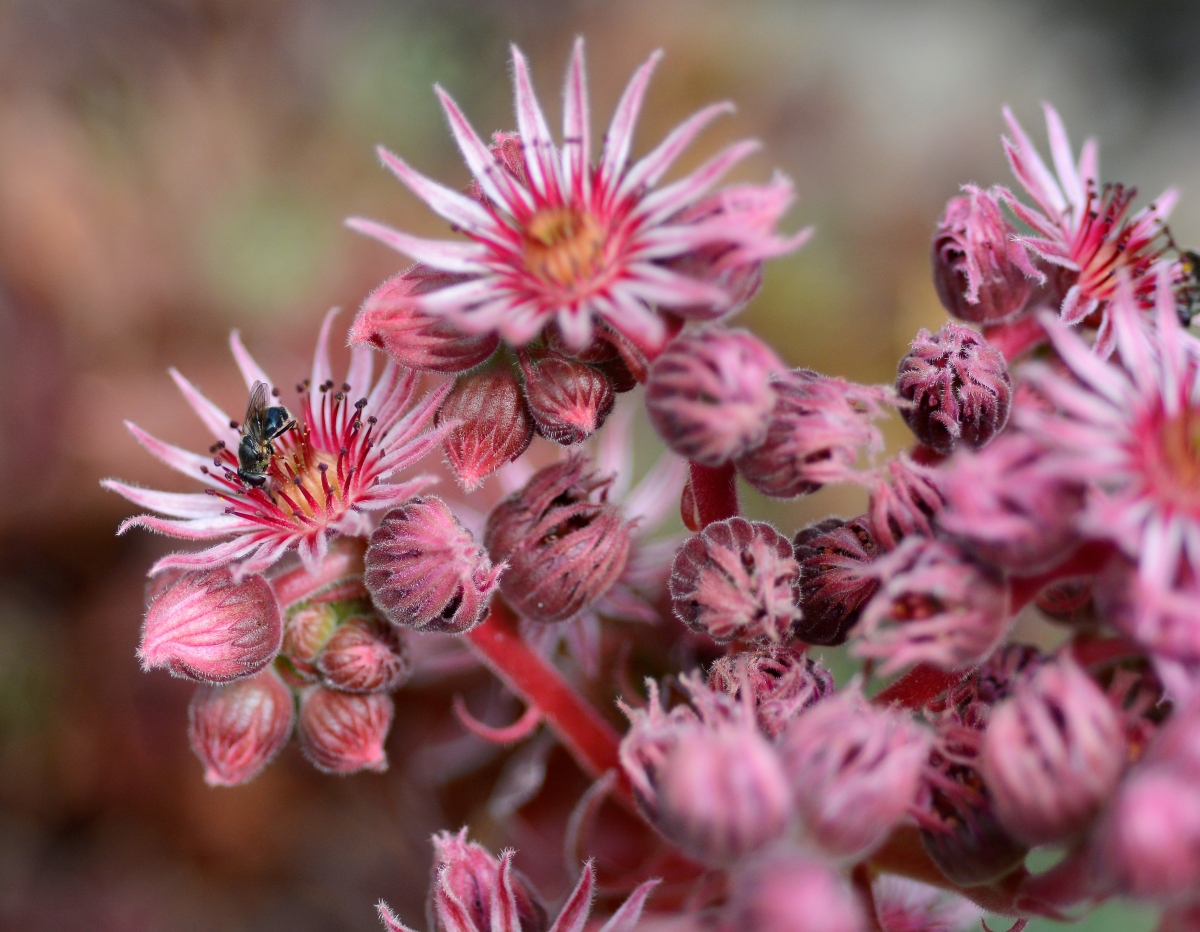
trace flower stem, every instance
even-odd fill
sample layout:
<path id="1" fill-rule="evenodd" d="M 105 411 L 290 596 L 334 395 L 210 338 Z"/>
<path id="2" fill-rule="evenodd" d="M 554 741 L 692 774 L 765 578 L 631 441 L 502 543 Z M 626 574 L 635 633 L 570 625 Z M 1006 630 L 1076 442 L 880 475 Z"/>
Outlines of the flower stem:
<path id="1" fill-rule="evenodd" d="M 692 528 L 697 531 L 711 523 L 739 515 L 739 506 L 735 471 L 732 462 L 713 468 L 690 462 L 689 486 L 691 510 L 698 527 Z"/>

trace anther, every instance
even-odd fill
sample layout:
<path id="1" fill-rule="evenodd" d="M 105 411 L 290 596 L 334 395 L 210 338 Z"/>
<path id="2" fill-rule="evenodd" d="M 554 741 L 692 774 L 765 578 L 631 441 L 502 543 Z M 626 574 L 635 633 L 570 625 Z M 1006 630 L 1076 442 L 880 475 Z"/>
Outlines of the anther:
<path id="1" fill-rule="evenodd" d="M 229 423 L 231 429 L 235 430 L 239 430 L 239 423 L 235 420 L 231 419 Z"/>

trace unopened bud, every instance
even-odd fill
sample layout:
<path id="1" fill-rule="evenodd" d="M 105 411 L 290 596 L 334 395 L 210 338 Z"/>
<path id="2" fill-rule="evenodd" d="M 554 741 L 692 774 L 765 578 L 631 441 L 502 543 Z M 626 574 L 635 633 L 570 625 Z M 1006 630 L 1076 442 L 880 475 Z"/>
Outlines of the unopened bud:
<path id="1" fill-rule="evenodd" d="M 366 299 L 349 333 L 350 343 L 366 343 L 384 350 L 397 364 L 410 369 L 449 373 L 456 373 L 472 368 L 487 359 L 499 346 L 499 337 L 494 333 L 473 334 L 462 331 L 449 321 L 419 310 L 414 299 L 421 295 L 466 281 L 464 276 L 445 273 L 423 265 L 417 265 L 384 282 Z"/>
<path id="2" fill-rule="evenodd" d="M 719 658 L 709 670 L 708 683 L 710 689 L 742 699 L 743 688 L 748 689 L 758 726 L 768 737 L 775 739 L 790 721 L 810 706 L 832 693 L 834 686 L 832 675 L 821 662 L 807 657 L 800 651 L 782 646 L 776 646 Z"/>
<path id="3" fill-rule="evenodd" d="M 768 418 L 765 439 L 736 458 L 735 464 L 740 475 L 756 489 L 769 497 L 788 498 L 811 493 L 826 483 L 844 481 L 853 475 L 852 467 L 861 452 L 882 450 L 882 436 L 872 421 L 883 413 L 882 405 L 888 394 L 885 390 L 853 384 L 840 379 L 824 377 L 810 370 L 798 369 L 777 376 L 772 383 L 776 396 L 775 403 Z"/>
<path id="4" fill-rule="evenodd" d="M 297 730 L 301 749 L 307 759 L 318 769 L 326 773 L 349 774 L 362 770 L 385 771 L 388 765 L 384 742 L 391 727 L 394 708 L 392 700 L 386 693 L 354 694 L 313 686 L 301 692 Z"/>
<path id="5" fill-rule="evenodd" d="M 1029 435 L 1010 430 L 981 452 L 959 450 L 942 474 L 941 488 L 947 503 L 937 518 L 939 525 L 979 559 L 1015 572 L 1030 573 L 1043 570 L 1062 560 L 1078 539 L 1075 520 L 1084 505 L 1085 488 L 1083 482 L 1052 467 L 1046 449 Z"/>
<path id="6" fill-rule="evenodd" d="M 508 368 L 498 368 L 461 376 L 443 401 L 437 413 L 437 423 L 459 422 L 443 438 L 443 447 L 448 461 L 462 487 L 468 491 L 478 487 L 484 479 L 521 455 L 528 447 L 534 435 L 534 426 L 516 378 Z"/>
<path id="7" fill-rule="evenodd" d="M 811 839 L 827 854 L 834 857 L 861 857 L 882 842 L 915 801 L 922 769 L 928 757 L 932 735 L 903 711 L 871 706 L 857 688 L 850 688 L 821 701 L 795 719 L 783 734 L 781 749 L 797 809 Z"/>
<path id="8" fill-rule="evenodd" d="M 643 710 L 626 710 L 632 724 L 620 747 L 621 762 L 634 787 L 637 800 L 652 824 L 670 841 L 705 864 L 729 865 L 783 835 L 791 814 L 790 792 L 777 755 L 739 703 L 706 689 L 696 678 L 683 678 L 695 708 L 680 705 L 665 713 L 652 683 L 649 707 Z"/>
<path id="9" fill-rule="evenodd" d="M 330 603 L 314 603 L 289 612 L 285 621 L 281 651 L 300 673 L 311 676 L 316 673 L 315 665 L 317 657 L 337 627 L 339 618 L 336 610 Z"/>
<path id="10" fill-rule="evenodd" d="M 359 616 L 346 618 L 331 637 L 317 659 L 316 666 L 325 685 L 342 691 L 357 693 L 390 692 L 400 687 L 411 672 L 400 628 L 375 616 Z"/>
<path id="11" fill-rule="evenodd" d="M 292 694 L 272 668 L 267 668 L 256 675 L 223 685 L 204 685 L 198 688 L 189 705 L 189 738 L 192 749 L 205 767 L 205 782 L 211 786 L 231 786 L 248 782 L 261 771 L 287 742 L 291 732 L 294 718 L 294 706 Z"/>
<path id="12" fill-rule="evenodd" d="M 891 874 L 881 874 L 871 884 L 880 932 L 974 932 L 984 915 L 984 910 L 966 898 L 931 885 Z"/>
<path id="13" fill-rule="evenodd" d="M 438 497 L 418 497 L 389 512 L 371 536 L 365 560 L 365 583 L 377 608 L 393 623 L 419 630 L 461 634 L 481 622 L 504 566 L 493 566 L 486 553 Z"/>
<path id="14" fill-rule="evenodd" d="M 876 543 L 881 550 L 894 550 L 902 540 L 913 536 L 930 537 L 934 536 L 934 523 L 944 504 L 940 486 L 941 473 L 919 464 L 906 455 L 901 454 L 876 471 L 869 485 L 870 497 L 868 511 L 870 526 Z"/>
<path id="15" fill-rule="evenodd" d="M 435 918 L 435 932 L 451 932 L 465 927 L 444 914 L 461 909 L 466 911 L 478 932 L 507 932 L 493 927 L 491 909 L 498 893 L 500 901 L 507 904 L 510 895 L 515 906 L 518 932 L 545 932 L 549 924 L 547 912 L 535 890 L 523 875 L 510 867 L 502 873 L 500 860 L 482 846 L 467 839 L 467 829 L 463 828 L 457 834 L 438 832 L 431 838 L 434 849 L 434 871 L 438 879 L 430 891 L 431 908 L 426 911 Z"/>
<path id="16" fill-rule="evenodd" d="M 743 868 L 734 876 L 732 893 L 720 921 L 719 932 L 864 932 L 871 928 L 862 905 L 842 874 L 802 851 L 788 846 L 773 851 Z"/>
<path id="17" fill-rule="evenodd" d="M 722 642 L 741 638 L 777 642 L 786 640 L 800 614 L 795 604 L 800 572 L 789 541 L 768 524 L 736 517 L 709 524 L 700 534 L 688 540 L 675 555 L 669 585 L 674 613 L 690 628 Z"/>
<path id="18" fill-rule="evenodd" d="M 571 618 L 603 596 L 623 572 L 629 554 L 631 526 L 616 507 L 605 502 L 611 478 L 597 478 L 584 457 L 576 455 L 538 471 L 522 489 L 500 503 L 489 515 L 483 539 L 493 559 L 507 561 L 508 567 L 499 584 L 508 602 L 524 617 L 538 622 L 557 622 Z"/>
<path id="19" fill-rule="evenodd" d="M 869 566 L 877 556 L 878 550 L 865 516 L 846 520 L 830 518 L 809 526 L 796 534 L 793 544 L 794 554 L 800 568 L 799 602 L 801 617 L 796 629 L 797 636 L 810 644 L 837 645 L 845 642 L 852 628 L 857 624 L 867 603 L 879 588 L 879 582 Z"/>
<path id="20" fill-rule="evenodd" d="M 566 446 L 583 442 L 602 426 L 614 407 L 615 395 L 611 383 L 600 371 L 582 362 L 553 354 L 532 363 L 523 353 L 521 359 L 526 401 L 539 433 L 553 442 Z"/>
<path id="21" fill-rule="evenodd" d="M 1016 231 L 1007 221 L 994 195 L 967 184 L 963 190 L 967 193 L 950 199 L 936 230 L 931 247 L 934 286 L 942 303 L 953 316 L 975 323 L 994 323 L 1013 315 L 1025 308 L 1038 280 L 1045 278 L 1031 263 L 1025 247 L 1015 240 Z"/>
<path id="22" fill-rule="evenodd" d="M 1128 759 L 1125 732 L 1116 710 L 1100 688 L 1068 657 L 1042 666 L 1029 680 L 1019 683 L 1013 695 L 993 709 L 984 738 L 981 769 L 1002 824 L 1015 837 L 1032 845 L 1062 840 L 1085 828 L 1114 790 Z"/>
<path id="23" fill-rule="evenodd" d="M 771 375 L 786 368 L 772 350 L 750 333 L 714 325 L 693 333 L 685 333 L 671 342 L 650 368 L 646 393 L 647 412 L 656 430 L 674 452 L 704 465 L 717 467 L 763 441 L 776 396 L 771 384 Z"/>
<path id="24" fill-rule="evenodd" d="M 852 649 L 856 655 L 884 660 L 879 672 L 885 676 L 916 663 L 927 663 L 946 670 L 963 669 L 983 661 L 1002 639 L 1010 624 L 1007 590 L 999 576 L 968 559 L 956 547 L 944 541 L 913 537 L 902 542 L 900 547 L 874 564 L 883 585 L 865 609 L 860 627 L 860 638 Z"/>
<path id="25" fill-rule="evenodd" d="M 271 661 L 281 648 L 283 627 L 281 610 L 270 585 L 264 577 L 254 574 L 236 582 L 229 568 L 186 573 L 154 599 L 148 608 L 138 655 L 145 670 L 166 666 L 174 675 L 202 682 L 225 682 L 254 673 Z"/>
<path id="26" fill-rule="evenodd" d="M 920 441 L 938 453 L 949 454 L 960 441 L 971 448 L 981 448 L 1004 428 L 1008 419 L 1012 393 L 1012 382 L 1004 355 L 987 344 L 978 331 L 949 321 L 935 335 L 923 328 L 919 330 L 908 354 L 900 361 L 896 387 L 899 396 L 912 404 L 900 410 L 903 418 Z"/>

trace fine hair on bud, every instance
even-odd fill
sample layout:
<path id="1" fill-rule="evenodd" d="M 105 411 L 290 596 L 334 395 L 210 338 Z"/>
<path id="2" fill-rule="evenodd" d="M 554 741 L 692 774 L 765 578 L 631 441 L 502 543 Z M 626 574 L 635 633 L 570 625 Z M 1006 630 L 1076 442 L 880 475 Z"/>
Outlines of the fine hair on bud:
<path id="1" fill-rule="evenodd" d="M 615 396 L 612 384 L 602 372 L 580 361 L 553 354 L 532 362 L 526 353 L 521 353 L 519 357 L 524 378 L 525 399 L 539 434 L 555 443 L 566 446 L 582 443 L 601 427 L 613 409 Z"/>
<path id="2" fill-rule="evenodd" d="M 438 424 L 453 423 L 443 439 L 443 448 L 448 462 L 460 485 L 467 491 L 475 489 L 489 476 L 524 453 L 534 436 L 534 425 L 516 378 L 508 368 L 494 368 L 459 376 L 439 408 L 436 418 Z"/>
<path id="3" fill-rule="evenodd" d="M 821 661 L 805 656 L 803 652 L 786 646 L 778 645 L 743 653 L 727 655 L 714 662 L 708 673 L 709 689 L 742 699 L 748 692 L 759 729 L 770 738 L 776 738 L 793 718 L 834 691 L 833 676 Z"/>
<path id="4" fill-rule="evenodd" d="M 834 645 L 844 643 L 859 620 L 865 607 L 880 585 L 870 566 L 879 552 L 866 515 L 844 521 L 838 518 L 828 518 L 802 529 L 793 538 L 793 552 L 800 569 L 799 604 L 801 616 L 795 631 L 798 637 L 811 644 Z"/>
<path id="5" fill-rule="evenodd" d="M 385 693 L 352 694 L 313 685 L 300 693 L 297 732 L 302 753 L 318 770 L 333 774 L 348 774 L 364 770 L 384 772 L 388 765 L 384 742 L 391 727 L 394 709 L 391 697 Z"/>
<path id="6" fill-rule="evenodd" d="M 233 786 L 247 782 L 257 776 L 288 741 L 294 721 L 294 704 L 291 692 L 272 668 L 227 684 L 199 686 L 189 705 L 189 740 L 194 753 L 205 767 L 204 780 L 211 786 Z"/>
<path id="7" fill-rule="evenodd" d="M 411 671 L 401 628 L 373 615 L 354 615 L 343 621 L 324 646 L 315 663 L 322 682 L 331 688 L 356 693 L 391 692 L 400 687 L 407 679 Z"/>

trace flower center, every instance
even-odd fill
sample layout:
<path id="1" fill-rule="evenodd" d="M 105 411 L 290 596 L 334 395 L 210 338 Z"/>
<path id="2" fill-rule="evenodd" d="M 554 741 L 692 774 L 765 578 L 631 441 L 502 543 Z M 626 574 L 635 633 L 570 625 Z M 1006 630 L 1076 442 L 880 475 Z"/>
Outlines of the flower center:
<path id="1" fill-rule="evenodd" d="M 567 207 L 545 208 L 532 216 L 526 224 L 523 233 L 523 248 L 526 265 L 530 272 L 547 283 L 568 287 L 586 284 L 600 268 L 605 240 L 604 231 L 593 215 Z"/>
<path id="2" fill-rule="evenodd" d="M 1163 422 L 1160 431 L 1161 453 L 1160 488 L 1178 504 L 1188 508 L 1200 508 L 1200 409 L 1188 408 L 1172 419 Z"/>
<path id="3" fill-rule="evenodd" d="M 275 483 L 273 491 L 281 510 L 290 517 L 303 517 L 323 519 L 330 507 L 336 508 L 342 497 L 338 481 L 337 456 L 324 450 L 315 450 L 310 446 L 305 450 L 285 451 L 278 462 L 287 481 Z"/>

